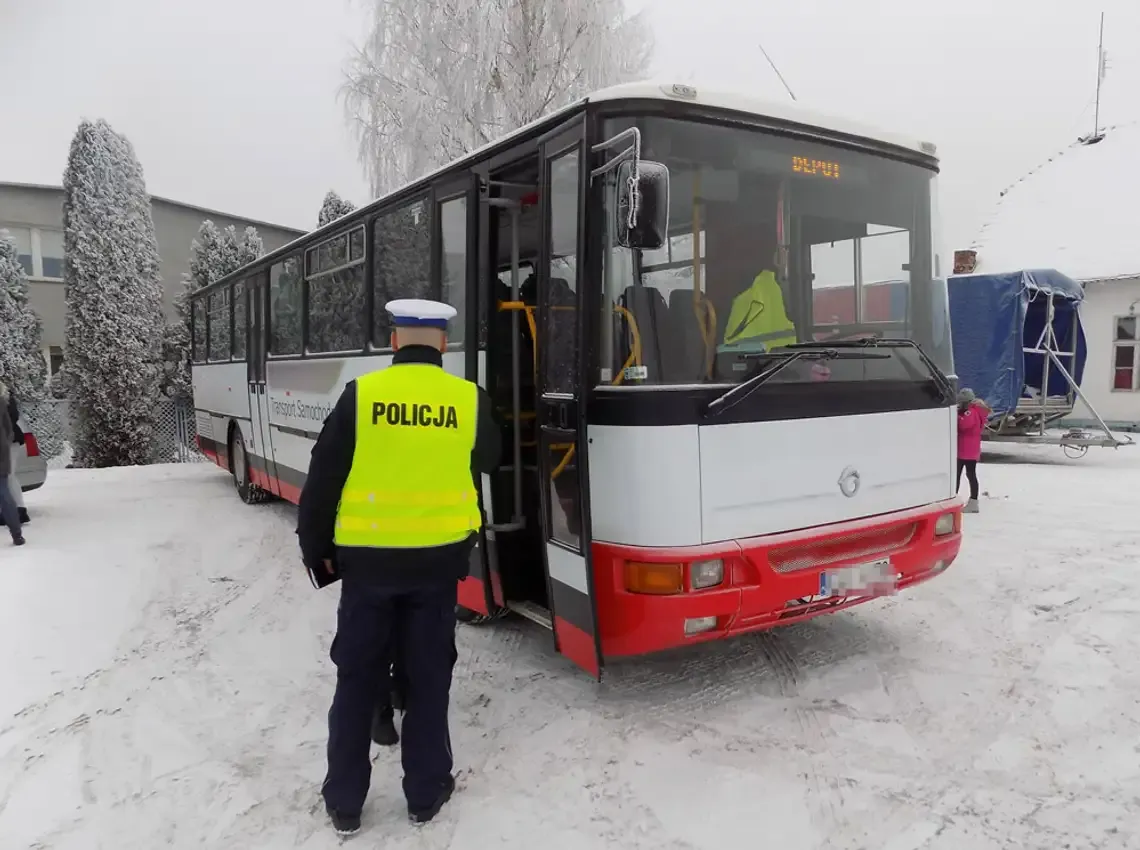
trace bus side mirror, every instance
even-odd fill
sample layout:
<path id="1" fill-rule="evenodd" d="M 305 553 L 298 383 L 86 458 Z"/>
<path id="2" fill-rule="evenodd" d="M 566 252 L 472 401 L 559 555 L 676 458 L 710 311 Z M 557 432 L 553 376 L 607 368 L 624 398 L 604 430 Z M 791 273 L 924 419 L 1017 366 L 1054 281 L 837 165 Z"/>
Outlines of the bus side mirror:
<path id="1" fill-rule="evenodd" d="M 658 162 L 643 160 L 638 161 L 638 176 L 636 187 L 630 186 L 634 163 L 628 159 L 619 165 L 616 174 L 617 209 L 615 241 L 621 247 L 643 250 L 654 250 L 662 248 L 666 244 L 670 201 L 670 179 L 668 167 Z M 630 211 L 633 206 L 636 192 L 636 210 L 631 224 Z"/>

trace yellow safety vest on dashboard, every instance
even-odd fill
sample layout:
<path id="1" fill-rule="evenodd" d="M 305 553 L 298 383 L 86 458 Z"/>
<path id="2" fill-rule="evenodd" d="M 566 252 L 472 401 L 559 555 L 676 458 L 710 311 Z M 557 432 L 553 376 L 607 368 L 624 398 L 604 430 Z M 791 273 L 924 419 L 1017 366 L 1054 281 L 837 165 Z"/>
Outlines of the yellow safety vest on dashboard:
<path id="1" fill-rule="evenodd" d="M 794 323 L 787 317 L 781 288 L 773 272 L 763 271 L 755 277 L 751 285 L 733 300 L 725 330 L 724 343 L 728 345 L 752 342 L 762 344 L 764 351 L 797 342 Z"/>
<path id="2" fill-rule="evenodd" d="M 405 363 L 363 376 L 357 380 L 356 440 L 351 470 L 343 489 L 337 513 L 334 540 L 337 546 L 388 548 L 427 548 L 463 541 L 483 525 L 473 480 L 471 454 L 475 443 L 478 402 L 478 387 L 431 364 Z"/>

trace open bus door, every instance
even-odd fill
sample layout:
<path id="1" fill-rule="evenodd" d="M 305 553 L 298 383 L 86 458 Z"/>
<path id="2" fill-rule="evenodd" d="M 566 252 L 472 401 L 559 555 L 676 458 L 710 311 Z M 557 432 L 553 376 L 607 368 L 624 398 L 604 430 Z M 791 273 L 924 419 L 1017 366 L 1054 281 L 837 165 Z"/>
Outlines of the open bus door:
<path id="1" fill-rule="evenodd" d="M 445 291 L 441 295 L 444 301 L 457 305 L 459 315 L 455 321 L 461 323 L 464 356 L 463 377 L 486 389 L 487 383 L 486 358 L 479 345 L 479 318 L 476 312 L 467 310 L 464 305 L 475 303 L 477 289 L 481 206 L 478 202 L 478 181 L 473 173 L 434 189 L 432 217 L 436 230 L 433 240 L 433 262 L 443 263 L 436 276 L 444 282 L 445 287 L 453 287 L 461 281 L 462 292 Z M 468 574 L 458 585 L 458 605 L 485 618 L 496 610 L 489 589 L 491 584 L 488 560 L 485 555 L 492 532 L 484 528 L 470 554 Z M 489 518 L 488 475 L 482 475 L 477 483 L 481 511 Z M 451 336 L 453 340 L 457 337 L 453 330 Z"/>
<path id="2" fill-rule="evenodd" d="M 584 199 L 583 124 L 580 120 L 569 129 L 562 129 L 544 142 L 542 162 L 542 247 L 538 272 L 538 374 L 537 379 L 538 469 L 542 507 L 543 552 L 556 650 L 599 679 L 603 665 L 591 563 L 587 462 L 582 400 L 583 330 L 587 327 L 584 295 L 580 280 L 584 241 L 581 213 Z"/>
<path id="3" fill-rule="evenodd" d="M 252 432 L 249 436 L 252 447 L 249 463 L 252 483 L 269 493 L 280 496 L 276 470 L 273 459 L 266 374 L 268 327 L 267 277 L 264 272 L 248 279 L 247 293 L 250 300 L 248 312 L 250 328 L 248 349 L 248 383 Z"/>

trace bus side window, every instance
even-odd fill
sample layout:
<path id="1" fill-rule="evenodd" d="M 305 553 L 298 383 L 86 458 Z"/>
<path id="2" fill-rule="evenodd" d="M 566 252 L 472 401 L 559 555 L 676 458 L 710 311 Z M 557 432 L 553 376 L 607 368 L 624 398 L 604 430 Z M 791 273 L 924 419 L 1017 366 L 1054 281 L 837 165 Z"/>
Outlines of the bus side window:
<path id="1" fill-rule="evenodd" d="M 269 353 L 277 355 L 300 354 L 302 350 L 302 281 L 298 257 L 291 257 L 273 265 L 270 272 L 270 338 Z"/>
<path id="2" fill-rule="evenodd" d="M 247 353 L 247 303 L 246 282 L 242 280 L 234 283 L 233 288 L 234 295 L 233 302 L 233 360 L 245 360 Z"/>
<path id="3" fill-rule="evenodd" d="M 359 228 L 334 236 L 306 253 L 306 276 L 308 289 L 307 310 L 308 315 L 306 351 L 314 353 L 362 351 L 366 343 L 365 277 L 364 254 L 361 240 L 352 239 L 358 233 L 363 234 L 363 229 Z"/>
<path id="4" fill-rule="evenodd" d="M 198 363 L 204 362 L 206 358 L 207 339 L 206 334 L 207 329 L 206 322 L 206 304 L 205 299 L 200 297 L 193 302 L 193 328 L 192 351 L 192 361 Z"/>
<path id="5" fill-rule="evenodd" d="M 542 360 L 544 373 L 544 392 L 576 393 L 578 384 L 577 293 L 577 260 L 579 213 L 579 154 L 576 148 L 571 152 L 550 161 L 550 220 L 549 247 L 550 263 L 547 299 L 542 340 L 546 346 Z"/>
<path id="6" fill-rule="evenodd" d="M 211 293 L 208 297 L 209 322 L 208 331 L 208 359 L 213 362 L 230 360 L 231 354 L 231 322 L 229 292 L 230 288 L 226 287 Z"/>
<path id="7" fill-rule="evenodd" d="M 389 301 L 402 298 L 431 298 L 430 262 L 431 227 L 427 204 L 421 198 L 378 216 L 374 222 L 372 232 L 373 277 L 372 281 L 373 321 L 371 340 L 373 348 L 381 349 L 390 347 L 390 330 L 389 317 L 383 306 Z"/>
<path id="8" fill-rule="evenodd" d="M 465 304 L 467 259 L 467 205 L 465 197 L 461 196 L 440 203 L 441 256 L 440 260 L 441 300 L 456 308 L 457 316 L 450 324 L 448 331 L 448 341 L 452 343 L 463 343 L 466 318 Z"/>

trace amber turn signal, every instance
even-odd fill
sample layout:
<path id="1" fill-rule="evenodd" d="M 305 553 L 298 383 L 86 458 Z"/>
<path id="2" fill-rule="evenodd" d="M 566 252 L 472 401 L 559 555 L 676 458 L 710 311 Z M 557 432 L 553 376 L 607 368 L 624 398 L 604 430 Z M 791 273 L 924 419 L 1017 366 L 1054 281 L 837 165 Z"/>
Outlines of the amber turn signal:
<path id="1" fill-rule="evenodd" d="M 683 565 L 678 563 L 659 563 L 625 562 L 625 587 L 627 591 L 635 593 L 659 595 L 679 594 L 683 592 Z"/>

